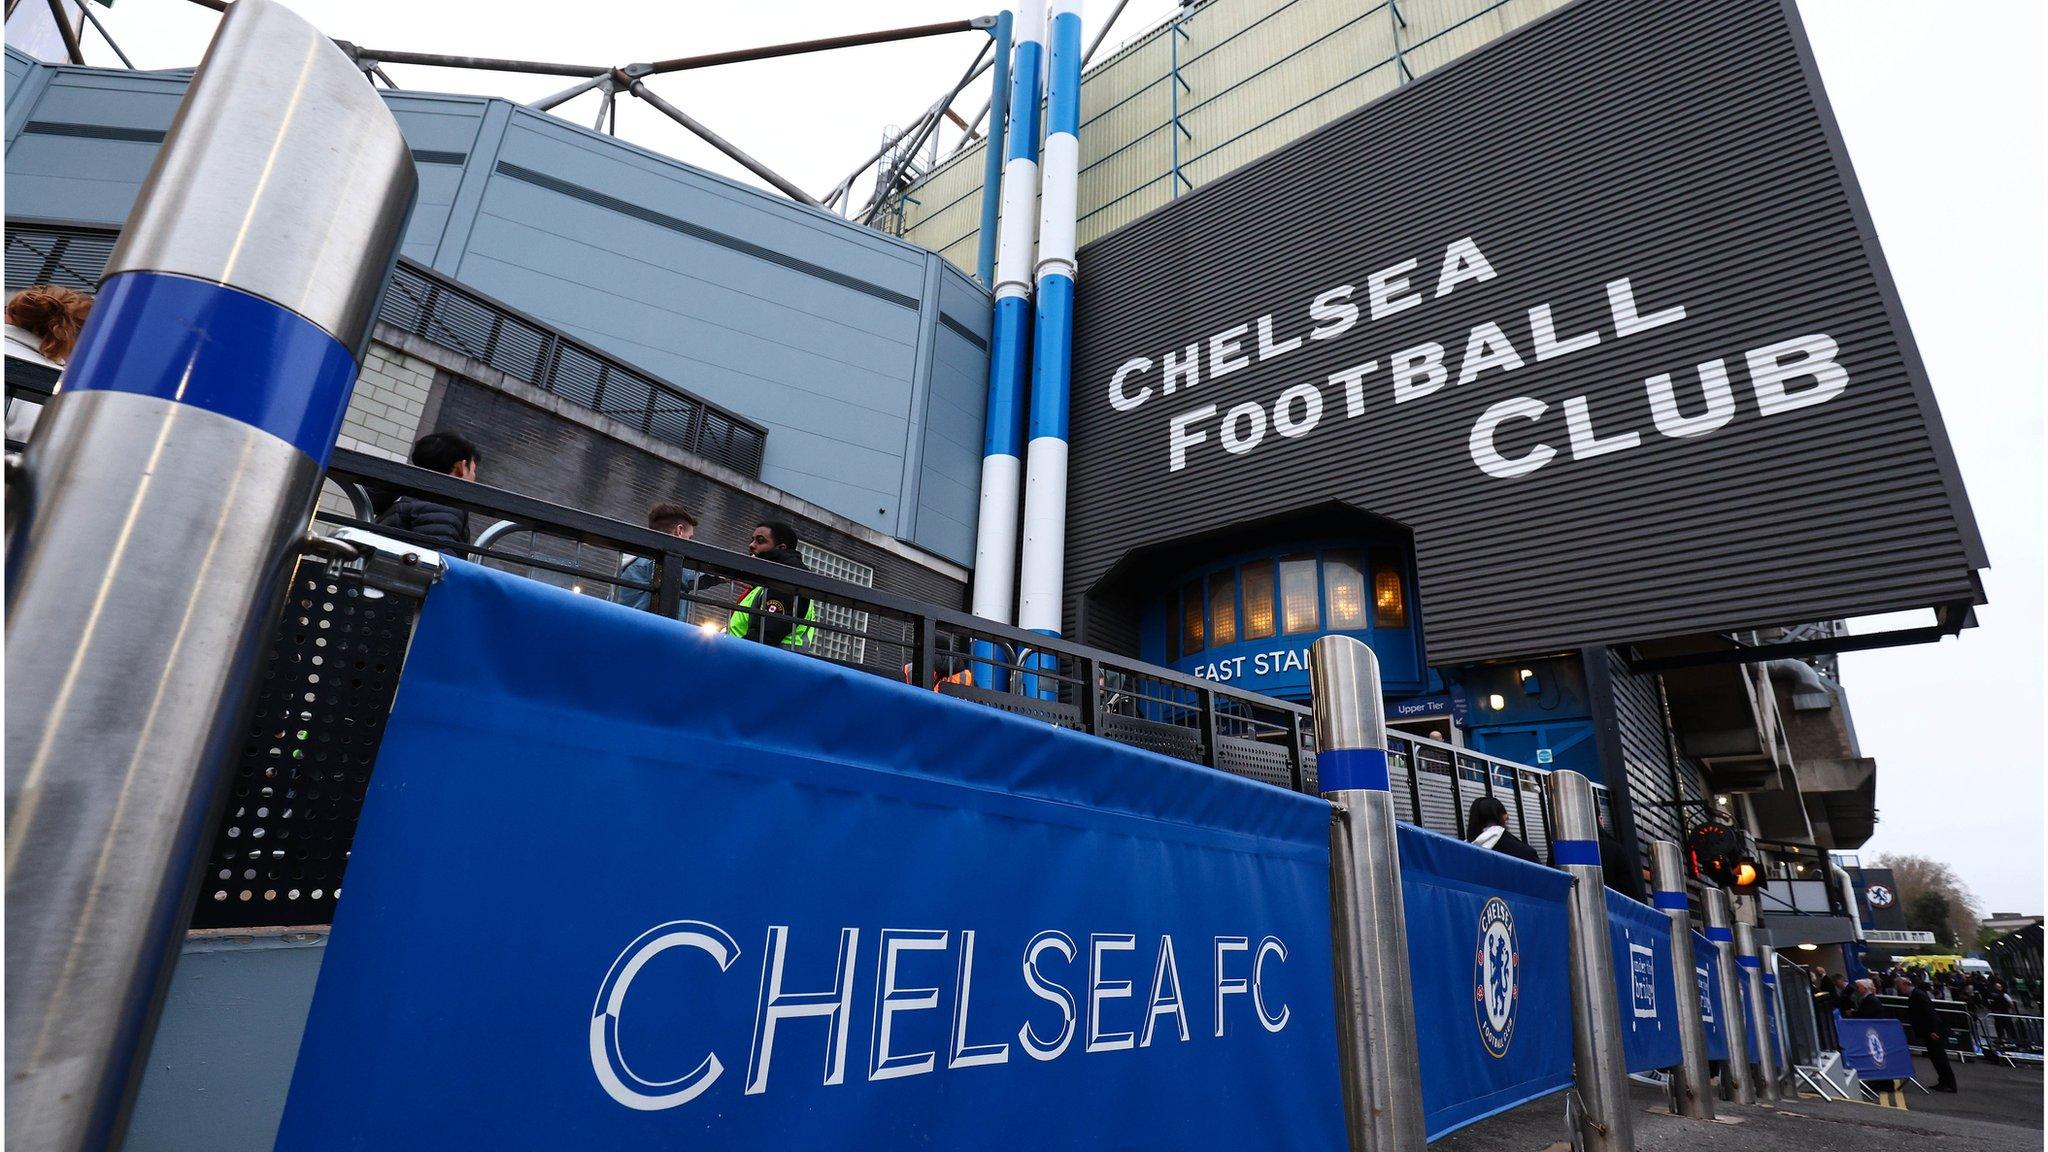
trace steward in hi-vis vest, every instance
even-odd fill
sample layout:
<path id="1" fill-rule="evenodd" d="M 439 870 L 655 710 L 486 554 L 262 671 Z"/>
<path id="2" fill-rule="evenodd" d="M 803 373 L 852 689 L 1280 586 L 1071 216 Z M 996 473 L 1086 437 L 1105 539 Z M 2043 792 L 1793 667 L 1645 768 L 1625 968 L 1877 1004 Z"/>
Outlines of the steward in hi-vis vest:
<path id="1" fill-rule="evenodd" d="M 770 583 L 755 586 L 744 595 L 731 615 L 727 630 L 730 636 L 796 649 L 807 646 L 815 636 L 816 601 L 792 585 Z M 807 566 L 796 549 L 777 547 L 756 553 L 757 559 L 807 570 Z M 789 616 L 799 619 L 778 618 Z"/>

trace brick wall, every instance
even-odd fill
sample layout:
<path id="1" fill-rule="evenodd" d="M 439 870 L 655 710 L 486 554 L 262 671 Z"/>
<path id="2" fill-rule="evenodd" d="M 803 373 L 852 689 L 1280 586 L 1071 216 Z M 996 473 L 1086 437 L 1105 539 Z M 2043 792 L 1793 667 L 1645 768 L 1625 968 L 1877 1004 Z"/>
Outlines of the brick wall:
<path id="1" fill-rule="evenodd" d="M 372 341 L 346 414 L 337 445 L 390 459 L 407 459 L 412 442 L 427 430 L 421 427 L 435 379 L 435 366 L 383 343 Z"/>

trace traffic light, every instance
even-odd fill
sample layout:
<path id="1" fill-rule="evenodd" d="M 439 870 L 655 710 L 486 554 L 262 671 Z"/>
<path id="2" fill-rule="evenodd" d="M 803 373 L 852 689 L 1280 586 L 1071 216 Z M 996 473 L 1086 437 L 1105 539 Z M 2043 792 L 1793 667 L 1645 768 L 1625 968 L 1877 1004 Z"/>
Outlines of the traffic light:
<path id="1" fill-rule="evenodd" d="M 1720 823 L 1708 823 L 1693 829 L 1688 838 L 1689 864 L 1694 875 L 1739 895 L 1754 893 L 1761 887 L 1763 876 L 1750 835 L 1743 831 Z"/>

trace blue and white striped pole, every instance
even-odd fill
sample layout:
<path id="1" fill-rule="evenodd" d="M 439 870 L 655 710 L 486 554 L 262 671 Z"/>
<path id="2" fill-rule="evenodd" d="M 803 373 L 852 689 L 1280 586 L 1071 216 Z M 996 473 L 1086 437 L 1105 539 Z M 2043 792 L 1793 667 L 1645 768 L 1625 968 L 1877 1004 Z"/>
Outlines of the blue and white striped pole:
<path id="1" fill-rule="evenodd" d="M 1081 0 L 1052 0 L 1048 28 L 1048 70 L 1047 122 L 1040 212 L 1036 323 L 1021 557 L 1019 627 L 1057 637 L 1061 627 L 1068 462 L 1067 442 L 1076 265 L 1075 260 L 1082 49 Z M 1051 671 L 1055 661 L 1043 657 L 1037 663 Z"/>
<path id="2" fill-rule="evenodd" d="M 1575 1083 L 1578 1091 L 1577 1144 L 1586 1152 L 1634 1152 L 1633 1112 L 1623 1050 L 1619 994 L 1614 978 L 1595 792 L 1589 778 L 1573 770 L 1555 770 L 1548 779 L 1548 801 L 1551 807 L 1552 863 L 1574 877 L 1568 903 L 1569 971 L 1572 988 Z"/>
<path id="3" fill-rule="evenodd" d="M 6 637 L 6 1142 L 9 1147 L 72 1150 L 117 1147 L 165 982 L 188 922 L 211 819 L 237 756 L 261 658 L 357 374 L 358 358 L 417 188 L 413 162 L 393 116 L 353 64 L 319 31 L 271 0 L 238 0 L 224 16 L 123 231 L 64 381 L 24 455 L 27 510 L 10 543 Z"/>
<path id="4" fill-rule="evenodd" d="M 1724 1017 L 1723 1031 L 1727 1056 L 1722 1069 L 1722 1097 L 1738 1104 L 1756 1104 L 1757 1094 L 1748 1054 L 1749 1044 L 1741 1006 L 1744 1000 L 1734 930 L 1734 918 L 1729 894 L 1723 889 L 1709 885 L 1702 889 L 1702 902 L 1706 923 L 1705 935 L 1715 948 L 1717 959 L 1715 977 L 1719 986 Z"/>
<path id="5" fill-rule="evenodd" d="M 1010 624 L 1016 595 L 1016 563 L 1024 419 L 1031 323 L 1031 273 L 1038 221 L 1039 133 L 1045 11 L 1044 0 L 1020 0 L 1013 30 L 1006 159 L 1003 172 L 988 396 L 971 611 L 978 617 Z M 975 684 L 997 690 L 1007 687 L 1008 670 L 990 661 L 1000 658 L 996 645 L 975 641 Z"/>

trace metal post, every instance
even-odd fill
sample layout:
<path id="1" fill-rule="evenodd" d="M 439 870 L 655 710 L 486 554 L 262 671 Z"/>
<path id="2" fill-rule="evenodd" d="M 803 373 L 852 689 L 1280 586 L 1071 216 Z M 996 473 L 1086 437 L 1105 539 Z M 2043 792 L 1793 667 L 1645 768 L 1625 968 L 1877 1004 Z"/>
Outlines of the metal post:
<path id="1" fill-rule="evenodd" d="M 1764 1102 L 1777 1103 L 1783 1098 L 1779 1083 L 1776 1055 L 1769 1031 L 1770 1023 L 1766 1010 L 1766 989 L 1763 976 L 1761 949 L 1756 939 L 1756 929 L 1748 923 L 1737 923 L 1734 929 L 1737 951 L 1751 1010 L 1751 1024 L 1747 1036 L 1757 1070 L 1756 1082 L 1758 1095 Z"/>
<path id="2" fill-rule="evenodd" d="M 1569 907 L 1570 975 L 1573 997 L 1575 1085 L 1584 1108 L 1579 1112 L 1579 1136 L 1585 1152 L 1633 1152 L 1635 1146 L 1622 1041 L 1619 998 L 1615 982 L 1598 837 L 1598 819 L 1594 790 L 1588 778 L 1572 770 L 1557 770 L 1550 775 L 1550 802 L 1554 810 L 1553 862 L 1574 877 Z"/>
<path id="3" fill-rule="evenodd" d="M 1727 1058 L 1724 1063 L 1722 1090 L 1723 1098 L 1739 1104 L 1756 1104 L 1757 1095 L 1748 1057 L 1748 1041 L 1742 1018 L 1742 998 L 1730 900 L 1726 891 L 1712 886 L 1703 889 L 1702 900 L 1707 924 L 1705 934 L 1716 949 L 1717 959 L 1715 976 L 1720 990 Z"/>
<path id="4" fill-rule="evenodd" d="M 977 277 L 983 286 L 993 290 L 998 218 L 1001 201 L 1013 14 L 1006 9 L 998 14 L 994 36 L 995 52 L 991 85 L 991 118 L 984 158 L 984 182 L 977 259 Z"/>
<path id="5" fill-rule="evenodd" d="M 1685 873 L 1680 845 L 1661 839 L 1652 841 L 1652 905 L 1666 912 L 1671 923 L 1674 991 L 1683 1059 L 1672 1082 L 1674 1111 L 1689 1118 L 1711 1120 L 1714 1115 L 1704 1024 L 1693 978 L 1691 914 L 1685 893 Z"/>
<path id="6" fill-rule="evenodd" d="M 1377 659 L 1368 645 L 1345 635 L 1318 638 L 1311 648 L 1311 679 L 1317 738 L 1319 787 L 1332 805 L 1332 895 L 1342 1083 L 1350 1148 L 1355 1152 L 1419 1152 L 1426 1147 L 1418 1041 L 1411 986 L 1395 814 L 1388 771 L 1383 703 Z"/>
<path id="7" fill-rule="evenodd" d="M 170 970 L 189 918 L 220 787 L 231 771 L 262 650 L 349 398 L 379 288 L 390 270 L 416 188 L 414 165 L 391 113 L 342 52 L 310 25 L 273 0 L 238 0 L 222 22 L 128 219 L 59 394 L 46 409 L 24 462 L 28 509 L 11 542 L 6 633 L 6 1144 L 66 1152 L 117 1146 Z"/>
<path id="8" fill-rule="evenodd" d="M 630 94 L 640 98 L 792 199 L 813 207 L 823 207 L 817 201 L 795 184 L 775 172 L 651 90 L 639 79 L 614 70 L 613 79 L 616 84 L 622 77 L 628 81 Z"/>

